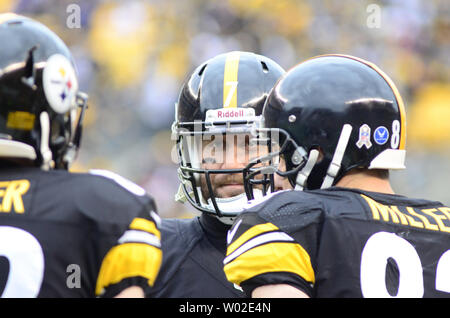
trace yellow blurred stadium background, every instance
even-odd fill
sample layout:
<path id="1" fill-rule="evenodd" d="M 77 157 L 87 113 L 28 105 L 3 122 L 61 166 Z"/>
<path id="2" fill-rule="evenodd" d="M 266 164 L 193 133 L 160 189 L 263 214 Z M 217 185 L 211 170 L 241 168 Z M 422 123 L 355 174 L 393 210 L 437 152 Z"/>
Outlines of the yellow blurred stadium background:
<path id="1" fill-rule="evenodd" d="M 103 1 L 99 0 L 0 0 L 0 12 L 16 12 L 39 20 L 59 34 L 72 50 L 78 69 L 81 88 L 90 95 L 90 107 L 86 116 L 82 147 L 73 171 L 83 171 L 93 168 L 109 169 L 130 179 L 144 187 L 156 198 L 160 214 L 164 217 L 180 217 L 189 216 L 196 211 L 189 206 L 175 203 L 173 199 L 178 187 L 176 165 L 170 160 L 173 143 L 170 138 L 170 126 L 174 118 L 174 104 L 183 81 L 191 70 L 205 60 L 217 54 L 233 50 L 244 50 L 262 54 L 275 60 L 286 69 L 311 56 L 327 53 L 341 53 L 354 55 L 372 61 L 383 69 L 396 83 L 405 101 L 408 120 L 407 127 L 407 170 L 392 173 L 392 179 L 396 193 L 438 200 L 450 205 L 450 7 L 447 0 L 403 0 L 364 1 L 336 0 L 224 0 L 220 1 L 192 0 Z M 71 4 L 80 7 L 80 27 L 68 27 Z M 379 24 L 375 27 L 368 22 L 373 13 L 370 9 L 374 3 L 379 9 Z"/>

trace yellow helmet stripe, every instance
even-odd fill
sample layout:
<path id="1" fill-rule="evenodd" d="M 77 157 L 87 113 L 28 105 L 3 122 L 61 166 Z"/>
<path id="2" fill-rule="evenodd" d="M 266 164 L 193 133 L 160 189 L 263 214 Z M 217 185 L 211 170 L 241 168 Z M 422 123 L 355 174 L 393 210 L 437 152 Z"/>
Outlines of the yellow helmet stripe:
<path id="1" fill-rule="evenodd" d="M 225 63 L 224 72 L 223 100 L 223 108 L 233 107 L 237 107 L 237 95 L 238 77 L 238 73 L 240 53 L 235 51 L 227 54 Z"/>

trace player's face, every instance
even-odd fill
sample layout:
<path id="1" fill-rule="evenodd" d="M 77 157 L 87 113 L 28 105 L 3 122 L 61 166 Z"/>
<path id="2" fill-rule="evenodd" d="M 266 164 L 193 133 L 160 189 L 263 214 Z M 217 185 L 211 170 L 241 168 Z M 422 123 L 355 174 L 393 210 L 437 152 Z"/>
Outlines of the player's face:
<path id="1" fill-rule="evenodd" d="M 203 170 L 243 169 L 251 160 L 268 154 L 268 146 L 251 142 L 252 138 L 247 135 L 228 135 L 226 136 L 212 136 L 210 140 L 203 140 L 202 165 Z M 211 185 L 216 198 L 229 198 L 244 193 L 243 177 L 242 172 L 237 173 L 228 173 L 210 174 Z M 274 178 L 276 191 L 292 188 L 288 179 L 275 174 Z M 201 183 L 202 194 L 204 198 L 208 199 L 210 195 L 206 181 L 206 177 L 202 174 Z M 281 157 L 278 169 L 285 170 L 285 165 L 284 161 Z M 262 177 L 260 174 L 257 179 Z M 261 166 L 257 164 L 255 167 Z"/>
<path id="2" fill-rule="evenodd" d="M 209 140 L 203 142 L 202 168 L 207 170 L 218 169 L 242 169 L 247 165 L 250 160 L 267 154 L 267 147 L 262 145 L 254 144 L 250 141 L 251 137 L 247 135 L 239 135 L 227 134 L 229 135 L 214 136 Z M 244 192 L 243 179 L 243 175 L 241 171 L 240 173 L 230 173 L 210 174 L 211 183 L 215 197 L 220 198 L 226 198 L 235 196 Z M 210 196 L 207 186 L 206 177 L 202 174 L 201 181 L 202 194 L 205 198 L 209 198 Z"/>

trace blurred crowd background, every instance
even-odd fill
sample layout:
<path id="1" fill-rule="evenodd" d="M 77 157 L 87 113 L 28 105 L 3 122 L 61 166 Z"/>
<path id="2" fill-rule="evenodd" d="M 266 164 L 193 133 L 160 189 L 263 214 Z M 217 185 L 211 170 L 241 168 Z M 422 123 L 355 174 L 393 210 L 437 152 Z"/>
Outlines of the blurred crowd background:
<path id="1" fill-rule="evenodd" d="M 188 217 L 196 213 L 192 207 L 174 202 L 174 195 L 178 188 L 177 166 L 172 160 L 173 143 L 169 129 L 174 119 L 174 107 L 181 85 L 192 70 L 205 60 L 221 53 L 233 50 L 250 51 L 268 56 L 287 69 L 304 59 L 324 53 L 341 53 L 354 55 L 374 62 L 390 76 L 397 85 L 405 101 L 408 118 L 407 129 L 407 170 L 391 173 L 392 180 L 397 193 L 450 203 L 450 6 L 448 0 L 382 0 L 362 1 L 352 0 L 223 0 L 219 1 L 197 0 L 137 0 L 111 1 L 89 0 L 0 0 L 0 12 L 11 11 L 37 19 L 53 29 L 71 48 L 78 68 L 81 89 L 90 95 L 90 105 L 86 115 L 82 147 L 73 171 L 85 171 L 91 168 L 103 168 L 116 172 L 141 185 L 156 198 L 160 214 L 164 217 Z M 68 20 L 76 8 L 80 9 L 80 26 L 75 28 Z M 373 18 L 379 8 L 380 23 L 373 25 Z"/>

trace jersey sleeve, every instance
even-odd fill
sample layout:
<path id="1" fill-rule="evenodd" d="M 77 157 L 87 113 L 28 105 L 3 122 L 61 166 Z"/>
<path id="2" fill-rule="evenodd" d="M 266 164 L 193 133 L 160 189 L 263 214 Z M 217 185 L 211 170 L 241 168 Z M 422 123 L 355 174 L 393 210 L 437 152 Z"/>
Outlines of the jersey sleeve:
<path id="1" fill-rule="evenodd" d="M 96 288 L 95 292 L 97 296 L 106 297 L 112 297 L 116 295 L 125 288 L 132 286 L 139 286 L 146 290 L 154 285 L 162 260 L 161 241 L 161 235 L 159 229 L 159 216 L 153 211 L 138 216 L 133 219 L 128 228 L 118 240 L 116 245 L 111 248 L 103 259 L 97 280 Z"/>
<path id="2" fill-rule="evenodd" d="M 112 172 L 101 170 L 95 170 L 84 176 L 85 184 L 77 200 L 80 209 L 88 219 L 92 220 L 96 225 L 96 233 L 100 234 L 96 243 L 99 247 L 100 258 L 95 290 L 95 295 L 102 297 L 113 297 L 128 287 L 137 286 L 144 288 L 144 292 L 154 284 L 162 261 L 160 221 L 153 198 L 147 194 L 145 190 L 132 182 Z"/>
<path id="3" fill-rule="evenodd" d="M 289 284 L 312 296 L 312 287 L 315 282 L 314 262 L 317 246 L 317 226 L 320 213 L 313 212 L 311 216 L 303 213 L 309 206 L 285 203 L 283 196 L 241 214 L 236 220 L 228 235 L 227 242 L 228 246 L 226 256 L 224 260 L 224 270 L 228 280 L 242 287 L 249 297 L 252 291 L 257 287 L 270 284 Z"/>

